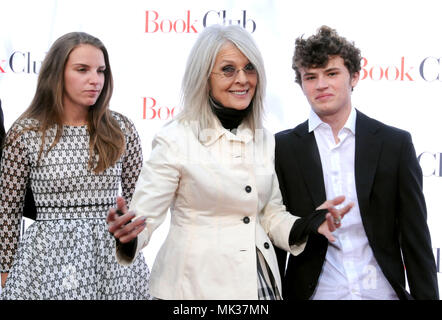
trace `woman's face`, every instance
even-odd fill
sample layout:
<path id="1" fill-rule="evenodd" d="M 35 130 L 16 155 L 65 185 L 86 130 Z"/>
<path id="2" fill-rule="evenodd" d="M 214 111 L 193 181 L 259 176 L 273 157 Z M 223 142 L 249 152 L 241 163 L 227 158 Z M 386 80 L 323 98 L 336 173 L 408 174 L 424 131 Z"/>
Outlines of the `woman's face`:
<path id="1" fill-rule="evenodd" d="M 225 107 L 240 110 L 247 108 L 254 97 L 258 78 L 255 68 L 241 51 L 231 42 L 226 42 L 221 48 L 216 58 L 212 72 L 209 79 L 210 91 L 213 98 Z"/>
<path id="2" fill-rule="evenodd" d="M 63 104 L 65 109 L 83 109 L 87 110 L 90 106 L 94 105 L 101 93 L 105 80 L 104 70 L 106 69 L 104 54 L 100 49 L 88 44 L 81 44 L 72 50 L 67 61 L 64 72 L 64 81 Z"/>

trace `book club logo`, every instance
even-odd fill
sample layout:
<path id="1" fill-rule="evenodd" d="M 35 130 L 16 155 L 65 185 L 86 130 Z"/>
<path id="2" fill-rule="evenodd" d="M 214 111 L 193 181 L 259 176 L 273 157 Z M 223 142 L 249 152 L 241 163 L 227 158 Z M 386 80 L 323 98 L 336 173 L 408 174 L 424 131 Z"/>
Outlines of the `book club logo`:
<path id="1" fill-rule="evenodd" d="M 423 176 L 426 177 L 442 177 L 442 152 L 429 152 L 425 151 L 418 155 L 418 160 L 420 165 L 422 169 Z"/>
<path id="2" fill-rule="evenodd" d="M 429 82 L 433 82 L 437 81 L 442 82 L 442 57 L 428 56 L 423 59 L 417 64 L 411 64 L 406 57 L 402 56 L 394 63 L 388 65 L 384 64 L 373 63 L 366 58 L 362 58 L 360 76 L 360 80 L 368 80 L 379 81 L 383 80 L 390 81 L 395 81 L 410 82 L 420 79 Z"/>
<path id="3" fill-rule="evenodd" d="M 38 74 L 41 68 L 42 60 L 36 59 L 34 54 L 29 51 L 25 52 L 19 51 L 14 51 L 6 58 L 0 58 L 0 75 L 5 74 L 11 72 L 15 74 Z"/>
<path id="4" fill-rule="evenodd" d="M 203 14 L 200 19 L 195 19 L 191 10 L 188 10 L 178 17 L 170 17 L 154 10 L 147 10 L 145 13 L 145 33 L 150 34 L 162 33 L 165 34 L 171 33 L 184 34 L 193 34 L 198 33 L 202 30 L 201 27 L 205 28 L 210 25 L 216 24 L 225 25 L 240 25 L 245 29 L 252 33 L 255 32 L 257 26 L 255 21 L 249 17 L 247 10 L 242 10 L 238 13 L 233 13 L 226 10 L 210 10 Z"/>

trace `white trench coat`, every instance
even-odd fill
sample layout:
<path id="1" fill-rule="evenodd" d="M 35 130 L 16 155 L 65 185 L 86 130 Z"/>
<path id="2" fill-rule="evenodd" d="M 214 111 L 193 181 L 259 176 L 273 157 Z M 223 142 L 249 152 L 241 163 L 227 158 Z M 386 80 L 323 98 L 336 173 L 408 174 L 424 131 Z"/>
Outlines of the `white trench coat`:
<path id="1" fill-rule="evenodd" d="M 252 132 L 243 124 L 239 126 L 236 135 L 225 129 L 218 123 L 215 129 L 208 129 L 198 135 L 205 138 L 202 144 L 190 126 L 173 121 L 162 129 L 154 138 L 150 157 L 144 164 L 129 209 L 139 216 L 147 216 L 147 226 L 137 239 L 137 253 L 147 245 L 153 232 L 164 220 L 170 207 L 171 217 L 170 229 L 164 243 L 158 253 L 151 272 L 150 281 L 150 294 L 161 299 L 258 299 L 256 247 L 262 252 L 281 292 L 281 281 L 273 244 L 296 255 L 303 251 L 305 244 L 290 247 L 288 243 L 289 234 L 296 217 L 285 211 L 274 167 L 274 136 L 264 129 L 258 130 L 253 138 Z M 122 265 L 132 263 L 117 250 L 117 258 Z"/>

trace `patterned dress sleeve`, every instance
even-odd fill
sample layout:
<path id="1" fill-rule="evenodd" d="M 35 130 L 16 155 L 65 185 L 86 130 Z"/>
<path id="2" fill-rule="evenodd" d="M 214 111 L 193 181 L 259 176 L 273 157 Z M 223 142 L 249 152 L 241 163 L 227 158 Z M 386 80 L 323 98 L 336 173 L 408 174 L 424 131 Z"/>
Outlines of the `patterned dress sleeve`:
<path id="1" fill-rule="evenodd" d="M 141 144 L 140 138 L 136 129 L 134 125 L 131 121 L 126 118 L 125 125 L 123 131 L 125 135 L 126 141 L 126 149 L 122 161 L 122 195 L 126 201 L 129 208 L 130 202 L 135 189 L 135 186 L 139 176 L 141 169 L 143 161 L 142 149 Z"/>
<path id="2" fill-rule="evenodd" d="M 8 272 L 11 267 L 18 245 L 20 233 L 20 224 L 22 216 L 26 187 L 30 170 L 30 163 L 28 155 L 28 151 L 25 137 L 26 133 L 22 134 L 11 142 L 11 137 L 17 133 L 18 130 L 16 126 L 10 130 L 5 140 L 5 145 L 1 162 L 0 187 L 0 272 Z"/>

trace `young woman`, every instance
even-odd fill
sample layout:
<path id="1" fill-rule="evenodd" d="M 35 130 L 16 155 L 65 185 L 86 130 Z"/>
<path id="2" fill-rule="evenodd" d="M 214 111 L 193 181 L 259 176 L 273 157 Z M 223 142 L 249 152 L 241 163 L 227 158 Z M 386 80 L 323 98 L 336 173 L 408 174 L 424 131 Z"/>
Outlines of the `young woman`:
<path id="1" fill-rule="evenodd" d="M 115 259 L 115 240 L 108 232 L 105 220 L 109 208 L 114 206 L 121 186 L 123 196 L 130 200 L 141 168 L 142 154 L 139 137 L 133 123 L 124 116 L 108 109 L 113 87 L 112 75 L 107 50 L 99 39 L 83 32 L 73 32 L 60 37 L 51 47 L 42 65 L 34 98 L 30 106 L 13 125 L 6 136 L 1 166 L 0 187 L 0 264 L 4 299 L 149 299 L 148 286 L 149 271 L 141 253 L 136 255 L 134 264 L 129 267 L 120 266 Z M 25 191 L 28 184 L 32 187 L 37 209 L 37 220 L 28 228 L 19 243 L 19 222 L 21 218 Z"/>

